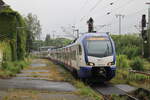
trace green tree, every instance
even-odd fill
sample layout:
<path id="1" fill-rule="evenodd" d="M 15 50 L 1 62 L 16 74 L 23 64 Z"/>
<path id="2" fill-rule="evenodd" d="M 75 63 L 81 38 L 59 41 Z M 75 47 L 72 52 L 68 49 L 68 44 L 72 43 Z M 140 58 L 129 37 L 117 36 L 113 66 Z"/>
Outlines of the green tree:
<path id="1" fill-rule="evenodd" d="M 45 46 L 49 46 L 62 47 L 67 45 L 71 43 L 72 41 L 72 40 L 64 38 L 60 38 L 52 39 L 51 40 L 50 35 L 46 35 L 45 41 L 43 42 L 45 42 Z"/>
<path id="2" fill-rule="evenodd" d="M 41 26 L 40 21 L 39 21 L 37 16 L 32 14 L 33 13 L 30 13 L 26 16 L 28 17 L 25 17 L 26 24 L 27 38 L 27 46 L 26 47 L 28 48 L 26 48 L 28 52 L 32 52 L 31 51 L 33 48 L 33 41 L 35 40 L 39 40 L 40 38 L 41 33 L 42 35 L 42 30 Z"/>
<path id="3" fill-rule="evenodd" d="M 116 47 L 116 51 L 119 56 L 119 54 L 123 55 L 127 55 L 128 58 L 131 59 L 137 56 L 140 56 L 142 51 L 142 47 L 141 38 L 136 34 L 132 34 L 134 35 L 112 35 L 112 37 L 115 43 Z"/>
<path id="4" fill-rule="evenodd" d="M 45 45 L 49 45 L 49 42 L 53 42 L 51 40 L 51 38 L 49 34 L 47 34 L 45 40 Z"/>
<path id="5" fill-rule="evenodd" d="M 26 48 L 26 33 L 24 28 L 23 27 L 25 26 L 25 22 L 23 17 L 17 12 L 13 10 L 9 7 L 7 7 L 5 8 L 0 10 L 0 41 L 3 41 L 10 45 L 10 49 L 12 54 L 11 53 L 12 57 L 11 55 L 13 61 L 19 60 L 23 60 L 25 56 L 26 52 L 25 50 Z M 6 54 L 7 56 L 7 53 Z"/>

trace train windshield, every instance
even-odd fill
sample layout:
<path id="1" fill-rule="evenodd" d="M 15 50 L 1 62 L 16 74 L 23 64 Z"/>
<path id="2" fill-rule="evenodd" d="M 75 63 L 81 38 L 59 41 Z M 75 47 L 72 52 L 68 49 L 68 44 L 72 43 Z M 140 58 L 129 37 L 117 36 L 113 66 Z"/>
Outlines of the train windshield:
<path id="1" fill-rule="evenodd" d="M 100 37 L 101 38 L 88 38 L 87 41 L 87 46 L 88 56 L 101 57 L 111 56 L 112 54 L 112 47 L 111 43 L 109 39 Z"/>

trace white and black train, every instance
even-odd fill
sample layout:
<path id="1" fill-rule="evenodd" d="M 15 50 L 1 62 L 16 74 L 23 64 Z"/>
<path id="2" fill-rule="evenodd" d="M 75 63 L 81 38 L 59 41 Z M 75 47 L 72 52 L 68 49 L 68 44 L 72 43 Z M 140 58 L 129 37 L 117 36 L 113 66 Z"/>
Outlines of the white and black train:
<path id="1" fill-rule="evenodd" d="M 87 33 L 79 38 L 73 43 L 65 47 L 49 50 L 49 58 L 53 60 L 63 64 L 75 75 L 81 78 L 86 78 L 90 79 L 90 78 L 94 79 L 94 78 L 103 80 L 104 81 L 108 81 L 112 79 L 115 75 L 116 69 L 116 58 L 115 47 L 114 43 L 112 39 L 109 34 L 103 33 Z"/>

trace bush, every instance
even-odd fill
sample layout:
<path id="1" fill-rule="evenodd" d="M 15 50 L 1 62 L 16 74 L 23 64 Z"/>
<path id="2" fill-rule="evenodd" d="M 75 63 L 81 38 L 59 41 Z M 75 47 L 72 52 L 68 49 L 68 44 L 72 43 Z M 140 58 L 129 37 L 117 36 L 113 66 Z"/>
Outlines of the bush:
<path id="1" fill-rule="evenodd" d="M 25 21 L 23 17 L 17 12 L 13 11 L 11 8 L 8 8 L 1 10 L 0 17 L 0 34 L 6 37 L 0 37 L 0 42 L 3 41 L 8 44 L 9 44 L 10 48 L 11 54 L 6 53 L 6 59 L 8 59 L 7 57 L 11 56 L 11 60 L 13 61 L 20 60 L 24 60 L 25 55 L 26 51 L 25 53 L 26 45 L 26 33 L 25 29 L 18 29 L 17 31 L 16 27 L 18 26 L 20 27 L 25 26 Z M 16 45 L 17 43 L 17 47 Z"/>
<path id="2" fill-rule="evenodd" d="M 143 71 L 144 69 L 144 60 L 139 57 L 135 57 L 137 58 L 134 58 L 131 64 L 132 69 L 135 70 Z"/>
<path id="3" fill-rule="evenodd" d="M 142 81 L 149 80 L 150 78 L 150 76 L 148 76 L 140 74 L 136 74 L 131 72 L 130 74 L 129 72 L 128 79 L 128 80 L 137 81 Z"/>
<path id="4" fill-rule="evenodd" d="M 129 59 L 131 59 L 140 55 L 140 48 L 136 46 L 127 46 L 122 49 L 122 53 L 128 56 Z"/>
<path id="5" fill-rule="evenodd" d="M 5 62 L 2 64 L 2 68 L 3 72 L 7 75 L 5 75 L 6 77 L 9 76 L 13 76 L 18 73 L 25 67 L 26 67 L 28 63 L 24 61 L 17 61 L 15 62 Z M 1 74 L 0 76 L 2 76 Z M 4 76 L 4 75 L 3 74 L 3 76 Z"/>
<path id="6" fill-rule="evenodd" d="M 112 35 L 112 37 L 114 41 L 116 46 L 116 50 L 117 54 L 126 55 L 127 55 L 128 58 L 131 59 L 137 56 L 140 56 L 141 54 L 142 49 L 141 51 L 142 44 L 141 46 L 141 40 L 139 36 L 135 34 L 133 35 Z"/>
<path id="7" fill-rule="evenodd" d="M 125 55 L 118 55 L 117 58 L 117 67 L 122 68 L 129 68 L 130 64 L 127 56 Z"/>
<path id="8" fill-rule="evenodd" d="M 15 74 L 15 73 L 19 73 L 22 68 L 21 69 L 20 65 L 15 65 L 14 63 L 10 62 L 7 62 L 3 63 L 3 67 L 2 65 L 3 70 L 6 70 L 11 72 Z"/>
<path id="9" fill-rule="evenodd" d="M 24 61 L 17 61 L 13 64 L 16 66 L 18 66 L 22 69 L 28 64 Z"/>

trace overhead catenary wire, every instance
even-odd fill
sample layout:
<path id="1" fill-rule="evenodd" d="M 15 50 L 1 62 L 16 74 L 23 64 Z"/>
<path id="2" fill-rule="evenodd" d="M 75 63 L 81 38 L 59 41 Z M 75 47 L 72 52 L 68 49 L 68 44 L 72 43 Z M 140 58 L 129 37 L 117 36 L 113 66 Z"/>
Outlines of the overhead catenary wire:
<path id="1" fill-rule="evenodd" d="M 145 8 L 143 9 L 139 9 L 141 10 L 128 14 L 124 15 L 126 16 L 130 16 L 134 14 L 136 14 L 144 10 L 147 10 Z M 128 1 L 125 6 L 121 7 L 121 8 L 125 7 L 131 3 L 131 1 Z M 103 15 L 103 17 L 107 16 L 109 14 L 104 14 L 106 15 Z M 113 11 L 114 12 L 112 9 L 111 13 L 111 15 Z M 133 1 L 134 1 L 135 0 L 133 0 Z M 118 6 L 118 8 L 119 8 L 119 7 Z M 101 16 L 101 17 L 102 17 L 102 16 Z"/>
<path id="2" fill-rule="evenodd" d="M 128 0 L 123 3 L 117 7 L 116 5 L 117 4 L 113 2 L 117 2 L 121 0 L 116 0 L 114 1 L 113 1 L 107 4 L 110 5 L 114 5 L 112 6 L 116 8 L 112 9 L 110 9 L 112 10 L 107 12 L 106 10 L 106 13 L 104 12 L 105 13 L 102 17 L 108 16 L 108 18 L 110 14 L 112 18 L 115 14 L 118 14 L 115 12 L 126 12 L 124 11 L 129 9 L 129 5 L 131 8 L 131 3 L 132 5 L 135 0 Z M 124 19 L 128 20 L 128 17 L 134 16 L 136 13 L 136 15 L 141 12 L 147 9 L 145 9 L 144 7 L 144 9 L 140 9 L 139 11 L 138 8 L 135 12 L 131 13 L 127 14 L 129 13 L 123 13 L 121 14 L 125 14 L 126 18 Z M 99 3 L 96 7 L 94 6 L 88 11 L 91 12 L 87 14 L 90 14 L 91 13 L 98 7 Z M 118 23 L 117 19 L 114 23 L 114 18 L 112 22 L 111 20 L 109 24 L 113 25 Z M 87 16 L 85 15 L 81 17 L 80 22 L 84 20 L 85 20 L 85 17 L 87 20 Z M 107 9 L 104 7 L 103 7 L 104 9 L 103 10 Z M 98 2 L 100 2 L 99 0 Z M 107 25 L 106 23 L 105 25 Z"/>
<path id="3" fill-rule="evenodd" d="M 91 13 L 103 0 L 98 0 L 98 1 L 90 10 Z"/>
<path id="4" fill-rule="evenodd" d="M 123 10 L 122 9 L 130 4 L 134 1 L 136 0 L 128 0 L 122 7 L 122 5 L 118 7 L 113 9 L 110 11 L 109 10 L 110 14 L 111 14 L 119 10 Z M 121 12 L 123 11 L 119 11 Z"/>
<path id="5" fill-rule="evenodd" d="M 123 7 L 122 5 L 118 7 L 113 9 L 110 11 L 106 12 L 103 16 L 104 17 L 108 15 L 113 15 L 111 14 L 119 10 L 120 10 L 130 4 L 134 1 L 136 0 L 131 0 L 133 1 L 129 0 L 128 3 L 127 1 Z M 116 0 L 116 2 L 118 1 L 120 0 Z M 115 4 L 114 3 L 114 5 L 115 5 Z M 121 12 L 122 12 L 122 11 L 121 10 Z"/>
<path id="6" fill-rule="evenodd" d="M 131 14 L 126 14 L 126 16 L 127 18 L 134 15 L 135 14 L 137 14 L 143 11 L 144 10 L 148 9 L 146 8 L 142 9 L 141 9 L 135 12 L 129 13 Z M 105 26 L 98 30 L 98 31 L 102 29 L 103 28 L 107 27 L 108 25 L 112 25 L 120 23 L 116 20 L 115 22 L 114 20 L 114 19 L 108 23 L 104 25 Z M 135 26 L 136 25 L 132 26 L 135 27 Z M 138 31 L 139 33 L 139 30 Z"/>
<path id="7" fill-rule="evenodd" d="M 94 6 L 89 10 L 88 14 L 89 14 L 101 3 L 102 3 L 103 0 L 98 0 Z M 87 16 L 85 15 L 81 17 L 80 22 Z"/>
<path id="8" fill-rule="evenodd" d="M 103 0 L 99 0 L 89 11 L 88 13 L 90 16 L 90 12 L 91 14 L 101 2 L 102 3 Z M 102 7 L 102 9 L 104 8 L 108 8 L 106 7 L 110 5 L 115 5 L 117 1 L 118 2 L 121 0 L 114 0 L 116 1 L 111 1 L 110 4 L 109 2 L 107 6 Z M 87 15 L 85 15 L 81 17 L 80 22 L 82 22 L 86 16 Z M 100 17 L 104 17 L 110 14 L 107 13 L 109 13 L 111 14 L 112 12 L 112 11 L 110 12 L 108 12 L 104 15 Z M 107 0 L 105 0 L 105 1 L 106 1 Z"/>
<path id="9" fill-rule="evenodd" d="M 134 1 L 136 0 L 131 0 L 127 1 L 122 7 L 122 5 L 118 7 L 113 9 L 110 11 L 108 11 L 107 14 L 106 12 L 104 16 L 110 15 L 111 14 L 119 10 L 123 10 L 122 9 L 130 4 Z M 119 0 L 115 0 L 117 1 Z M 119 11 L 121 12 L 123 11 Z"/>

